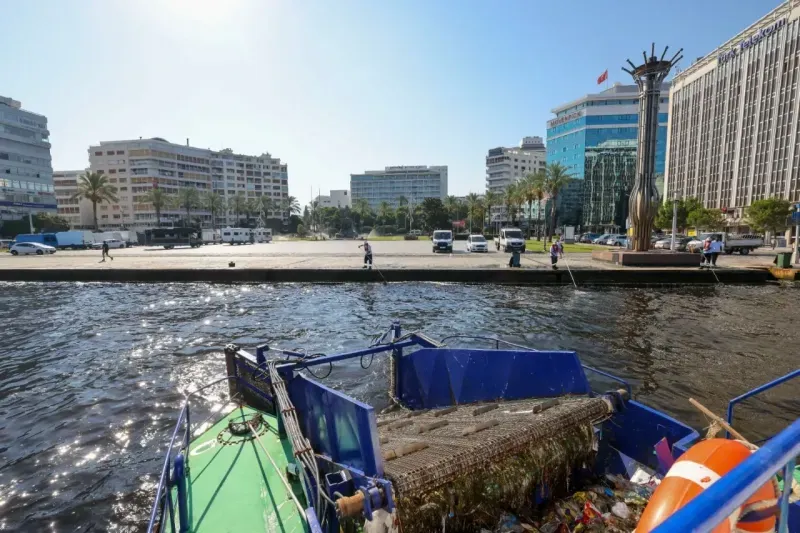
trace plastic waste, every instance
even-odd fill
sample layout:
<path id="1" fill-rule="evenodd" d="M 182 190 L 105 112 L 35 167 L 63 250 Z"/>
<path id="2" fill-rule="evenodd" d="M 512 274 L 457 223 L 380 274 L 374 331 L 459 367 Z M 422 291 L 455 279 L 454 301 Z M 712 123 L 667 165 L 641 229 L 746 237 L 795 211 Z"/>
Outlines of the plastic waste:
<path id="1" fill-rule="evenodd" d="M 612 513 L 616 516 L 623 519 L 627 519 L 630 515 L 630 511 L 628 507 L 625 502 L 616 502 L 612 507 Z"/>
<path id="2" fill-rule="evenodd" d="M 501 517 L 497 531 L 499 533 L 523 533 L 525 530 L 515 515 L 508 513 L 504 513 Z"/>

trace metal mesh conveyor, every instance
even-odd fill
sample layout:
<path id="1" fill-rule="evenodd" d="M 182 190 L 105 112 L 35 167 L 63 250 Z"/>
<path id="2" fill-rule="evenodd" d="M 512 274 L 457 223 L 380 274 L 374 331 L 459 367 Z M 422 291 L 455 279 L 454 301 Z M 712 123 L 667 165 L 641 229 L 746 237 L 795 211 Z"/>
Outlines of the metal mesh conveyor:
<path id="1" fill-rule="evenodd" d="M 393 482 L 402 514 L 413 513 L 413 523 L 423 525 L 422 515 L 427 507 L 432 512 L 431 519 L 441 519 L 441 512 L 452 506 L 452 493 L 458 493 L 462 504 L 477 506 L 492 505 L 492 501 L 522 505 L 531 488 L 548 477 L 567 478 L 571 469 L 591 456 L 595 444 L 592 425 L 607 418 L 614 411 L 610 402 L 602 398 L 573 396 L 554 399 L 530 399 L 504 402 L 471 404 L 425 411 L 405 411 L 377 417 L 386 478 Z"/>

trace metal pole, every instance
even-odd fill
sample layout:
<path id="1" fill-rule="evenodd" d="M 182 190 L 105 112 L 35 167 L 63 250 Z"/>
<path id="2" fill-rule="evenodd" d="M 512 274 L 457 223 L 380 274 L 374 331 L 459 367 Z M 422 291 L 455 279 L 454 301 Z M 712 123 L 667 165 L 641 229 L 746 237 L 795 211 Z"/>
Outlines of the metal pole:
<path id="1" fill-rule="evenodd" d="M 30 233 L 33 234 L 34 232 L 34 226 L 32 220 L 32 211 L 29 211 L 29 221 Z"/>
<path id="2" fill-rule="evenodd" d="M 677 193 L 675 191 L 673 201 L 673 210 L 672 229 L 671 244 L 670 249 L 674 252 L 676 248 L 676 243 L 677 221 Z"/>
<path id="3" fill-rule="evenodd" d="M 795 204 L 796 211 L 795 216 L 796 219 L 794 249 L 793 252 L 792 263 L 796 264 L 800 263 L 800 204 Z"/>

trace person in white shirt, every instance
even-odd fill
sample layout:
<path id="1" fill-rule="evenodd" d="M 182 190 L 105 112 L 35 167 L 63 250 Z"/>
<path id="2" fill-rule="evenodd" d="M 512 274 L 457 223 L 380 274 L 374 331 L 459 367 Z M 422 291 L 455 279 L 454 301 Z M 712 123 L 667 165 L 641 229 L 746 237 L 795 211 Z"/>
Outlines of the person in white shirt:
<path id="1" fill-rule="evenodd" d="M 364 259 L 364 264 L 363 268 L 365 269 L 367 268 L 372 269 L 372 249 L 370 245 L 366 239 L 363 244 L 358 246 L 363 249 L 365 254 Z M 369 262 L 369 268 L 367 265 Z"/>

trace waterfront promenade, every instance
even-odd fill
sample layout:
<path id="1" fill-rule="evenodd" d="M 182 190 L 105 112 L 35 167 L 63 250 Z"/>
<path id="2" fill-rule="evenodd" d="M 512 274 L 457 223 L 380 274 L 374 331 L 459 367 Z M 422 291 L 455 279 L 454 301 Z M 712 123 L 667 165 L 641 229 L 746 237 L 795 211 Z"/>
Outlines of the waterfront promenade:
<path id="1" fill-rule="evenodd" d="M 772 265 L 773 250 L 765 250 L 746 256 L 720 256 L 716 274 L 696 268 L 657 268 L 625 267 L 592 260 L 590 247 L 573 247 L 559 263 L 560 271 L 552 272 L 547 254 L 537 251 L 523 254 L 520 269 L 508 269 L 509 254 L 494 251 L 478 254 L 464 251 L 462 242 L 457 242 L 453 253 L 433 254 L 430 241 L 374 241 L 374 270 L 363 272 L 363 253 L 358 248 L 359 241 L 279 241 L 271 244 L 237 245 L 210 245 L 194 249 L 182 248 L 171 249 L 140 247 L 110 250 L 114 260 L 101 261 L 100 250 L 61 251 L 47 256 L 12 256 L 6 253 L 0 255 L 0 280 L 11 281 L 228 282 L 344 282 L 421 281 L 524 284 L 572 284 L 570 269 L 578 284 L 695 284 L 724 283 L 760 283 L 773 279 L 766 269 Z"/>

